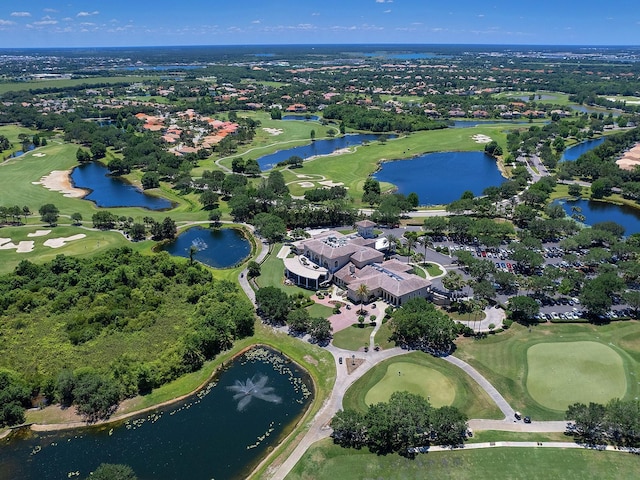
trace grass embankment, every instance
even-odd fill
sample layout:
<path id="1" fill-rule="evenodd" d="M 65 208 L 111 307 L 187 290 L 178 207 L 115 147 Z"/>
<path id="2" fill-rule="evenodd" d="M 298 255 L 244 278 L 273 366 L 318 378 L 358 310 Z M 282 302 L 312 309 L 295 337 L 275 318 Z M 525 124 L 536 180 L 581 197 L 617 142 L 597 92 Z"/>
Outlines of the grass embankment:
<path id="1" fill-rule="evenodd" d="M 556 402 L 555 397 L 562 397 L 562 405 L 575 402 L 604 401 L 619 395 L 628 400 L 637 397 L 640 393 L 637 377 L 640 373 L 640 322 L 630 321 L 597 326 L 586 324 L 569 324 L 537 325 L 529 331 L 516 323 L 508 330 L 498 335 L 491 335 L 483 339 L 462 338 L 457 341 L 456 356 L 470 363 L 498 389 L 512 407 L 537 420 L 564 420 L 564 408 Z M 605 391 L 600 391 L 599 379 L 607 375 L 611 367 L 608 362 L 613 359 L 624 370 L 625 388 L 620 387 L 620 380 Z M 560 354 L 553 366 L 544 359 L 549 354 L 547 346 Z M 603 347 L 607 354 L 603 357 L 598 354 Z M 558 368 L 552 376 L 548 368 Z M 590 360 L 586 363 L 579 361 L 586 356 Z M 535 394 L 535 398 L 529 390 L 530 386 Z M 566 342 L 582 342 L 573 345 Z M 543 345 L 530 351 L 535 345 Z M 622 375 L 613 371 L 610 375 Z"/>
<path id="2" fill-rule="evenodd" d="M 333 444 L 329 438 L 315 444 L 309 449 L 287 477 L 287 480 L 300 480 L 312 478 L 316 480 L 333 480 L 337 478 L 362 479 L 383 478 L 387 480 L 402 480 L 432 478 L 492 480 L 496 478 L 530 479 L 551 478 L 573 479 L 577 480 L 635 478 L 637 472 L 638 458 L 628 453 L 575 449 L 533 448 L 495 448 L 472 450 L 459 450 L 421 454 L 414 459 L 408 459 L 395 454 L 383 456 L 373 454 L 366 450 L 344 449 Z"/>
<path id="3" fill-rule="evenodd" d="M 450 404 L 464 412 L 470 418 L 502 418 L 502 414 L 495 404 L 481 388 L 461 370 L 441 359 L 433 357 L 422 352 L 412 352 L 408 354 L 386 360 L 373 368 L 351 386 L 343 398 L 343 406 L 363 412 L 369 407 L 367 397 L 371 390 L 379 389 L 378 384 L 383 383 L 383 391 L 374 394 L 370 401 L 380 401 L 380 394 L 386 394 L 390 396 L 393 391 L 405 389 L 423 395 L 426 399 L 429 395 L 443 403 L 445 398 L 449 400 Z M 422 372 L 416 376 L 407 374 L 402 376 L 402 369 L 417 368 Z"/>

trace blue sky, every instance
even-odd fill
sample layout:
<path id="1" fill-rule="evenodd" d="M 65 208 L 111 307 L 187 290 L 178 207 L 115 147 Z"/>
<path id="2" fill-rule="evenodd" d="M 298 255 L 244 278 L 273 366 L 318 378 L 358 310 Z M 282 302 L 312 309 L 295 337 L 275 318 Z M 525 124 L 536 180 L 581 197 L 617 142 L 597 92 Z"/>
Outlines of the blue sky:
<path id="1" fill-rule="evenodd" d="M 3 0 L 0 6 L 0 47 L 136 46 L 173 45 L 376 43 L 419 43 L 640 45 L 640 7 L 637 0 L 538 0 L 530 3 L 520 0 L 458 0 L 454 1 L 412 0 L 172 0 L 110 0 L 106 1 L 24 0 L 11 1 Z"/>

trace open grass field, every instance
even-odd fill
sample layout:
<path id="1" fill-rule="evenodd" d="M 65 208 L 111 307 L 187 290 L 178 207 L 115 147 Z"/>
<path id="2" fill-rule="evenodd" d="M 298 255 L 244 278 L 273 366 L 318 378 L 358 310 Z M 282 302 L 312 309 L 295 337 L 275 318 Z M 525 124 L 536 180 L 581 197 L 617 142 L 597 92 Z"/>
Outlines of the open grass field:
<path id="1" fill-rule="evenodd" d="M 384 377 L 365 394 L 365 402 L 368 406 L 382 402 L 388 402 L 392 394 L 397 391 L 406 391 L 427 398 L 434 407 L 450 406 L 455 399 L 456 393 L 454 383 L 437 370 L 413 363 L 399 361 L 388 365 Z"/>
<path id="2" fill-rule="evenodd" d="M 344 329 L 334 333 L 332 343 L 336 347 L 348 350 L 356 351 L 363 348 L 364 344 L 369 345 L 370 335 L 372 332 L 374 327 L 367 323 L 361 328 L 359 324 L 354 324 Z"/>
<path id="3" fill-rule="evenodd" d="M 343 407 L 365 412 L 370 401 L 382 401 L 390 396 L 392 392 L 406 390 L 422 395 L 426 398 L 430 395 L 436 401 L 455 406 L 471 418 L 502 418 L 501 412 L 482 389 L 460 369 L 442 360 L 421 352 L 412 352 L 405 355 L 388 359 L 372 369 L 350 387 L 343 400 Z M 437 392 L 441 388 L 444 392 Z"/>
<path id="4" fill-rule="evenodd" d="M 409 459 L 396 455 L 374 455 L 367 450 L 344 449 L 333 444 L 329 438 L 316 443 L 310 448 L 286 478 L 290 480 L 380 479 L 391 480 L 422 480 L 426 478 L 475 480 L 514 479 L 523 480 L 554 479 L 575 480 L 592 479 L 596 480 L 633 478 L 637 477 L 638 457 L 627 453 L 575 449 L 533 448 L 496 448 L 472 450 L 459 450 L 421 454 L 414 459 Z"/>
<path id="5" fill-rule="evenodd" d="M 8 82 L 0 83 L 0 95 L 8 92 L 48 88 L 65 88 L 83 85 L 110 84 L 123 83 L 130 83 L 139 82 L 157 77 L 132 75 L 130 76 L 98 77 L 71 79 L 63 79 L 43 80 L 23 82 Z"/>
<path id="6" fill-rule="evenodd" d="M 312 318 L 322 318 L 326 319 L 333 314 L 333 309 L 327 306 L 318 303 L 314 303 L 314 304 L 306 308 Z M 307 296 L 312 292 L 307 291 Z"/>
<path id="7" fill-rule="evenodd" d="M 542 405 L 555 410 L 564 410 L 570 405 L 577 402 L 588 403 L 607 403 L 610 399 L 623 397 L 627 390 L 627 382 L 623 361 L 619 354 L 609 347 L 600 343 L 583 341 L 581 342 L 541 343 L 531 346 L 527 351 L 527 360 L 528 368 L 526 386 L 533 399 Z"/>
<path id="8" fill-rule="evenodd" d="M 625 399 L 631 399 L 640 395 L 640 390 L 637 378 L 640 373 L 640 322 L 628 321 L 595 326 L 590 324 L 543 324 L 532 327 L 531 331 L 517 324 L 504 332 L 478 340 L 463 338 L 458 340 L 455 355 L 471 364 L 493 384 L 513 407 L 536 420 L 563 420 L 567 401 L 587 401 L 591 398 L 605 399 L 618 395 Z M 552 388 L 567 390 L 561 393 L 550 393 Z M 608 379 L 603 383 L 603 375 L 609 375 L 617 380 Z M 615 366 L 618 357 L 623 365 Z M 562 396 L 562 400 L 555 400 L 554 395 Z M 598 358 L 589 358 L 589 354 L 598 355 Z M 577 390 L 575 394 L 568 390 Z M 555 368 L 556 374 L 550 371 Z M 619 375 L 625 376 L 623 381 Z M 607 386 L 607 390 L 599 390 Z"/>

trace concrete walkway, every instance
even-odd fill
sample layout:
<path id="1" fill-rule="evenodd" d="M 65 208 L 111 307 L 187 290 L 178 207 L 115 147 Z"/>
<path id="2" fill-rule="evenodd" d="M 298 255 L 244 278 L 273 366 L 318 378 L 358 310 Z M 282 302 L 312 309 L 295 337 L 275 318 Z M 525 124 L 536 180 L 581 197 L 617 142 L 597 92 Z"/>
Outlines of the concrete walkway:
<path id="1" fill-rule="evenodd" d="M 493 307 L 487 307 L 484 311 L 486 317 L 480 321 L 473 321 L 455 320 L 459 323 L 461 323 L 467 326 L 476 332 L 489 332 L 492 330 L 488 327 L 492 324 L 494 325 L 494 330 L 502 328 L 504 320 L 506 319 L 506 314 L 504 310 L 500 308 L 497 309 Z"/>

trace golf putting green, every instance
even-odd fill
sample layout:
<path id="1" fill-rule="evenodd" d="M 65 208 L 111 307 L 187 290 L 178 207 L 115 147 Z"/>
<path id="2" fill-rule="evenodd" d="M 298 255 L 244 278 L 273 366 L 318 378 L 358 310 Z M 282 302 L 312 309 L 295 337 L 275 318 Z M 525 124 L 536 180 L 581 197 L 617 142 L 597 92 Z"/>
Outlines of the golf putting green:
<path id="1" fill-rule="evenodd" d="M 447 406 L 453 404 L 456 394 L 454 385 L 446 376 L 434 369 L 408 362 L 394 362 L 388 366 L 384 377 L 365 394 L 365 401 L 367 405 L 388 401 L 392 394 L 397 391 L 406 391 L 429 399 L 430 403 L 435 407 Z"/>
<path id="2" fill-rule="evenodd" d="M 528 372 L 526 380 L 526 386 L 532 398 L 545 407 L 556 410 L 565 410 L 570 405 L 577 402 L 588 404 L 590 402 L 607 403 L 611 398 L 624 397 L 627 389 L 627 382 L 622 358 L 612 349 L 605 345 L 595 342 L 582 341 L 578 342 L 542 343 L 531 346 L 527 351 Z"/>

